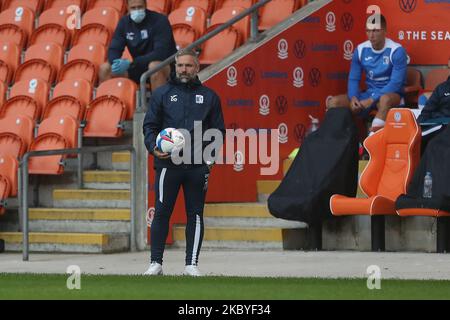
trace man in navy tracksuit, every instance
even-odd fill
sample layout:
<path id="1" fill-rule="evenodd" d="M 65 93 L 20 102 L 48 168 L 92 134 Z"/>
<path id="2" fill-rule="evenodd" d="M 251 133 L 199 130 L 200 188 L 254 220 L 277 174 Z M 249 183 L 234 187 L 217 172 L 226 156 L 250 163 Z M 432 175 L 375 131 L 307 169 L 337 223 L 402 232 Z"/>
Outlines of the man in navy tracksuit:
<path id="1" fill-rule="evenodd" d="M 177 52 L 171 26 L 166 16 L 146 9 L 146 0 L 128 0 L 128 7 L 129 15 L 122 17 L 117 26 L 108 51 L 108 61 L 100 67 L 100 83 L 113 77 L 126 76 L 139 84 L 141 75 L 149 69 L 153 68 L 161 62 Z M 167 67 L 154 74 L 151 78 L 152 90 L 166 83 L 170 73 L 170 66 Z M 127 47 L 134 61 L 122 58 L 125 47 Z"/>
<path id="2" fill-rule="evenodd" d="M 157 89 L 152 95 L 150 105 L 145 117 L 143 127 L 146 149 L 154 156 L 155 178 L 155 214 L 151 227 L 151 264 L 145 275 L 161 275 L 162 271 L 163 254 L 169 226 L 169 220 L 173 210 L 180 187 L 183 186 L 187 217 L 186 236 L 186 249 L 185 274 L 193 276 L 201 275 L 197 267 L 198 259 L 204 233 L 203 212 L 209 174 L 216 154 L 212 153 L 209 157 L 203 157 L 203 152 L 209 143 L 195 140 L 194 130 L 198 130 L 201 123 L 202 134 L 209 129 L 219 130 L 220 136 L 219 147 L 223 142 L 225 129 L 220 99 L 214 91 L 202 85 L 197 76 L 199 69 L 199 62 L 195 53 L 190 51 L 180 51 L 176 57 L 176 76 L 171 79 L 169 83 Z M 169 127 L 184 129 L 189 132 L 191 143 L 187 143 L 183 152 L 189 147 L 191 151 L 191 158 L 179 165 L 175 164 L 171 155 L 158 149 L 156 145 L 156 137 L 161 130 Z"/>

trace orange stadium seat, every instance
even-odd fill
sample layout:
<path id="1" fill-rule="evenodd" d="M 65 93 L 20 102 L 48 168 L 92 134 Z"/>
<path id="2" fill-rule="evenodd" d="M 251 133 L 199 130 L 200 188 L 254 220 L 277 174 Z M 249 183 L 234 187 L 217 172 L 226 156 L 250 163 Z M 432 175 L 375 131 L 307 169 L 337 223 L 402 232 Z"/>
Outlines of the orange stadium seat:
<path id="1" fill-rule="evenodd" d="M 26 151 L 26 145 L 22 138 L 16 134 L 9 132 L 0 133 L 0 155 L 8 155 L 16 159 L 20 159 Z"/>
<path id="2" fill-rule="evenodd" d="M 29 159 L 29 174 L 39 174 L 58 175 L 63 174 L 64 170 L 64 166 L 63 161 L 68 157 L 61 155 L 55 155 L 51 156 L 34 157 Z M 59 134 L 55 133 L 47 133 L 37 137 L 33 142 L 30 148 L 30 151 L 44 151 L 51 150 L 68 149 L 69 143 L 64 137 Z"/>
<path id="3" fill-rule="evenodd" d="M 216 25 L 225 23 L 232 18 L 240 13 L 246 9 L 239 7 L 225 7 L 214 12 L 211 18 L 211 25 Z M 245 42 L 248 38 L 250 34 L 250 17 L 248 16 L 233 24 L 233 27 L 240 32 L 242 41 Z"/>
<path id="4" fill-rule="evenodd" d="M 7 132 L 15 134 L 20 137 L 21 137 L 24 143 L 26 151 L 31 144 L 34 137 L 34 133 L 35 123 L 33 120 L 26 116 L 18 116 L 16 117 L 8 117 L 0 119 L 0 133 L 5 133 Z"/>
<path id="5" fill-rule="evenodd" d="M 13 24 L 18 26 L 25 32 L 27 40 L 31 35 L 34 29 L 34 22 L 35 16 L 32 10 L 31 10 L 26 7 L 16 7 L 18 8 L 13 8 L 5 10 L 0 13 L 0 25 L 7 24 Z"/>
<path id="6" fill-rule="evenodd" d="M 108 28 L 101 24 L 92 23 L 84 26 L 79 30 L 75 34 L 72 45 L 75 46 L 82 43 L 87 44 L 98 43 L 106 47 L 108 47 L 110 43 L 111 39 L 111 34 Z"/>
<path id="7" fill-rule="evenodd" d="M 49 43 L 53 42 L 59 45 L 64 49 L 68 49 L 71 39 L 71 34 L 69 30 L 60 25 L 56 24 L 44 24 L 38 28 L 34 31 L 29 42 L 30 46 L 40 43 Z"/>
<path id="8" fill-rule="evenodd" d="M 135 82 L 127 78 L 113 78 L 102 83 L 98 88 L 96 94 L 97 98 L 108 96 L 106 97 L 112 96 L 116 97 L 125 104 L 127 109 L 126 120 L 131 120 L 133 117 L 136 105 L 136 98 L 137 86 Z"/>
<path id="9" fill-rule="evenodd" d="M 91 101 L 92 97 L 93 89 L 91 83 L 86 80 L 82 79 L 77 79 L 73 80 L 69 79 L 58 83 L 55 87 L 53 91 L 53 99 L 63 96 L 71 96 L 77 99 L 82 105 L 84 108 Z"/>
<path id="10" fill-rule="evenodd" d="M 241 7 L 246 9 L 249 8 L 257 2 L 254 0 L 217 0 L 216 2 L 214 11 L 216 11 L 222 8 L 227 7 Z"/>
<path id="11" fill-rule="evenodd" d="M 79 121 L 84 119 L 85 110 L 85 106 L 77 98 L 70 96 L 61 96 L 53 99 L 48 103 L 43 112 L 42 120 L 56 117 L 69 116 Z"/>
<path id="12" fill-rule="evenodd" d="M 86 110 L 86 126 L 84 130 L 84 137 L 107 137 L 114 138 L 122 136 L 123 132 L 122 124 L 126 117 L 127 113 L 127 106 L 120 100 L 113 96 L 103 96 L 98 98 L 97 98 L 89 104 Z"/>
<path id="13" fill-rule="evenodd" d="M 169 21 L 172 26 L 179 24 L 186 24 L 192 27 L 195 31 L 197 36 L 203 35 L 205 33 L 207 21 L 207 17 L 206 13 L 203 9 L 196 7 L 184 7 L 175 10 L 170 13 L 168 17 Z"/>
<path id="14" fill-rule="evenodd" d="M 96 23 L 101 24 L 108 28 L 111 34 L 113 34 L 116 28 L 121 16 L 119 12 L 115 9 L 110 7 L 105 7 L 103 8 L 95 8 L 88 11 L 82 16 L 82 26 L 85 26 L 89 24 Z"/>
<path id="15" fill-rule="evenodd" d="M 38 130 L 38 137 L 48 133 L 55 133 L 61 135 L 68 143 L 68 148 L 76 148 L 77 146 L 78 135 L 77 134 L 78 127 L 78 123 L 73 117 L 69 116 L 55 116 L 44 119 L 40 124 Z"/>
<path id="16" fill-rule="evenodd" d="M 0 110 L 0 118 L 11 117 L 23 116 L 27 116 L 34 120 L 38 120 L 41 114 L 41 110 L 38 103 L 32 98 L 27 96 L 17 96 L 12 98 L 11 98 L 4 103 Z"/>
<path id="17" fill-rule="evenodd" d="M 68 22 L 71 16 L 72 15 L 63 8 L 51 8 L 46 10 L 39 16 L 39 24 L 38 22 L 39 27 L 41 27 L 48 24 L 55 24 L 59 25 L 67 30 L 69 30 L 68 26 L 67 22 Z M 72 32 L 75 30 L 70 30 Z"/>
<path id="18" fill-rule="evenodd" d="M 76 59 L 65 64 L 62 69 L 58 76 L 58 83 L 67 80 L 84 80 L 88 81 L 91 85 L 95 85 L 97 81 L 98 75 L 98 67 L 91 62 L 87 60 L 83 59 Z"/>
<path id="19" fill-rule="evenodd" d="M 80 10 L 82 14 L 86 9 L 87 0 L 47 0 L 44 8 L 47 10 L 55 8 L 59 9 L 62 8 L 66 8 L 70 6 L 77 6 L 81 9 Z"/>
<path id="20" fill-rule="evenodd" d="M 9 84 L 13 78 L 17 68 L 20 62 L 21 50 L 16 44 L 12 43 L 4 43 L 0 45 L 0 81 Z"/>
<path id="21" fill-rule="evenodd" d="M 22 30 L 19 26 L 12 24 L 4 24 L 0 25 L 0 39 L 7 42 L 11 43 L 15 43 L 21 50 L 26 45 L 27 37 L 27 36 L 24 30 Z"/>
<path id="22" fill-rule="evenodd" d="M 192 26 L 182 23 L 178 23 L 180 24 L 173 24 L 172 27 L 173 34 L 177 49 L 178 50 L 186 47 L 198 39 L 198 33 L 194 30 Z"/>
<path id="23" fill-rule="evenodd" d="M 171 9 L 171 1 L 169 0 L 148 0 L 146 1 L 147 5 L 147 9 L 160 13 L 168 15 Z"/>
<path id="24" fill-rule="evenodd" d="M 0 155 L 0 176 L 7 179 L 10 187 L 9 194 L 8 192 L 7 197 L 16 197 L 18 190 L 18 169 L 19 165 L 17 159 L 8 155 Z M 0 199 L 2 196 L 0 192 Z"/>
<path id="25" fill-rule="evenodd" d="M 56 75 L 59 72 L 64 62 L 64 50 L 59 44 L 51 42 L 53 43 L 41 43 L 35 44 L 29 47 L 26 52 L 24 62 L 32 60 L 41 59 L 49 63 L 53 68 Z"/>
<path id="26" fill-rule="evenodd" d="M 204 10 L 208 16 L 208 17 L 211 16 L 212 12 L 214 8 L 214 0 L 174 0 L 173 3 L 172 7 L 172 11 L 173 11 L 179 8 L 194 7 L 198 7 Z"/>
<path id="27" fill-rule="evenodd" d="M 427 75 L 425 79 L 425 90 L 432 91 L 441 83 L 447 80 L 447 79 L 450 75 L 450 69 L 432 69 Z"/>
<path id="28" fill-rule="evenodd" d="M 44 0 L 3 0 L 2 10 L 13 9 L 17 8 L 18 7 L 26 7 L 31 10 L 36 14 L 38 14 L 42 11 L 44 3 Z"/>
<path id="29" fill-rule="evenodd" d="M 69 53 L 67 59 L 68 62 L 75 61 L 73 60 L 83 59 L 87 60 L 91 62 L 98 68 L 101 64 L 105 62 L 106 58 L 106 50 L 105 46 L 96 43 L 88 44 L 84 43 L 80 43 L 72 48 Z"/>
<path id="30" fill-rule="evenodd" d="M 272 27 L 285 19 L 298 9 L 300 8 L 302 4 L 301 1 L 295 0 L 272 0 L 260 8 L 259 30 L 266 30 Z"/>
<path id="31" fill-rule="evenodd" d="M 411 110 L 403 108 L 392 108 L 388 114 L 385 127 L 366 139 L 364 145 L 370 156 L 369 163 L 361 175 L 359 183 L 362 190 L 369 198 L 351 198 L 341 195 L 333 195 L 330 200 L 330 207 L 332 214 L 336 216 L 351 215 L 368 215 L 373 216 L 396 215 L 395 202 L 399 195 L 406 193 L 406 189 L 419 162 L 420 156 L 421 131 Z M 375 219 L 371 219 L 373 224 Z"/>
<path id="32" fill-rule="evenodd" d="M 4 200 L 5 200 L 8 198 L 10 191 L 10 187 L 8 179 L 6 177 L 0 176 L 0 215 L 4 215 L 6 211 Z"/>
<path id="33" fill-rule="evenodd" d="M 209 65 L 215 63 L 223 58 L 229 54 L 235 49 L 240 46 L 241 42 L 241 38 L 240 33 L 238 30 L 231 26 L 218 34 L 212 38 L 208 39 L 203 45 L 201 53 L 199 57 L 200 64 L 205 65 Z M 219 26 L 217 25 L 213 25 L 207 29 L 206 34 Z"/>
<path id="34" fill-rule="evenodd" d="M 51 84 L 54 82 L 56 75 L 55 68 L 51 64 L 46 61 L 42 59 L 33 59 L 28 61 L 27 61 L 20 65 L 15 74 L 14 82 L 17 82 L 23 80 L 28 80 L 37 78 L 45 81 Z"/>
<path id="35" fill-rule="evenodd" d="M 87 9 L 89 10 L 99 8 L 111 7 L 117 10 L 121 16 L 125 14 L 127 10 L 127 0 L 89 0 L 88 6 Z"/>
<path id="36" fill-rule="evenodd" d="M 39 109 L 43 110 L 43 108 L 47 105 L 50 90 L 50 86 L 47 82 L 40 79 L 31 79 L 29 80 L 23 80 L 16 83 L 14 85 L 11 89 L 10 94 L 10 98 L 18 96 L 27 96 L 32 98 L 39 104 Z"/>

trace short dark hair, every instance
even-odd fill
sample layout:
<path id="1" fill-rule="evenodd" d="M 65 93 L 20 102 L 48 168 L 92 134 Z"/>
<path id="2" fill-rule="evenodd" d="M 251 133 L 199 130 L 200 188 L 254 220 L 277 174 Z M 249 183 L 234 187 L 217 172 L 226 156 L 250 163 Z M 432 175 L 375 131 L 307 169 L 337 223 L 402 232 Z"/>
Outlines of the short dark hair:
<path id="1" fill-rule="evenodd" d="M 377 13 L 373 14 L 375 15 L 369 16 L 369 18 L 367 20 L 367 25 L 375 25 L 378 19 L 377 20 L 377 16 L 379 16 L 379 20 L 381 29 L 387 30 L 387 22 L 385 16 L 381 14 Z"/>

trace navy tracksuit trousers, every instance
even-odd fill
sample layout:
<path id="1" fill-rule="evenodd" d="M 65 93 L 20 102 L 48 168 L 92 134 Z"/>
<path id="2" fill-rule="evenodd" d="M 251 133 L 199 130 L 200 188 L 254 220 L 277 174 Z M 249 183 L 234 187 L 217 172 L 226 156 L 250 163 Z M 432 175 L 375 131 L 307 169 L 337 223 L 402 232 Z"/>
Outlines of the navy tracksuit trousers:
<path id="1" fill-rule="evenodd" d="M 169 222 L 181 185 L 183 188 L 185 203 L 185 208 L 187 216 L 186 235 L 186 265 L 197 265 L 204 232 L 203 213 L 209 175 L 210 173 L 208 167 L 206 166 L 173 168 L 157 168 L 155 178 L 155 190 L 156 194 L 155 207 L 155 214 L 151 226 L 151 262 L 156 262 L 162 264 L 165 245 L 169 227 Z"/>

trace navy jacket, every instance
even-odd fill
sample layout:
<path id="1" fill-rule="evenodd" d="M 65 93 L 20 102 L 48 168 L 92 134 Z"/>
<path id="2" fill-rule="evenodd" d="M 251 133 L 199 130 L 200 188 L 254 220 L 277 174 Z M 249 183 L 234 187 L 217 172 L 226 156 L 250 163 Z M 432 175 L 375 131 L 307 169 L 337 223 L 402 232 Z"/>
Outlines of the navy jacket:
<path id="1" fill-rule="evenodd" d="M 427 102 L 418 119 L 418 123 L 431 119 L 446 117 L 450 117 L 450 76 L 446 81 L 438 85 Z"/>
<path id="2" fill-rule="evenodd" d="M 126 45 L 134 61 L 130 68 L 135 68 L 139 70 L 147 70 L 150 62 L 155 61 L 163 61 L 172 55 L 177 52 L 171 26 L 166 16 L 150 10 L 146 10 L 146 16 L 144 20 L 138 24 L 131 20 L 130 16 L 126 15 L 121 18 L 117 26 L 108 51 L 108 60 L 111 65 L 113 60 L 121 58 Z"/>
<path id="3" fill-rule="evenodd" d="M 222 134 L 222 143 L 225 136 L 225 128 L 220 98 L 214 91 L 209 88 L 202 85 L 198 78 L 186 84 L 180 82 L 173 77 L 167 84 L 155 90 L 152 95 L 149 107 L 144 120 L 143 131 L 145 138 L 145 144 L 147 149 L 151 155 L 156 143 L 156 138 L 161 130 L 170 127 L 181 129 L 185 129 L 190 132 L 191 138 L 191 164 L 194 164 L 194 148 L 195 144 L 194 137 L 194 121 L 202 121 L 202 136 L 205 131 L 212 128 L 220 130 Z M 155 168 L 162 167 L 177 167 L 170 159 L 166 160 L 162 160 L 155 157 L 154 164 Z M 196 144 L 202 146 L 202 153 L 206 146 L 213 142 L 200 142 Z M 196 165 L 201 165 L 205 164 L 205 160 L 214 161 L 214 159 L 202 159 L 202 163 L 196 163 Z"/>

